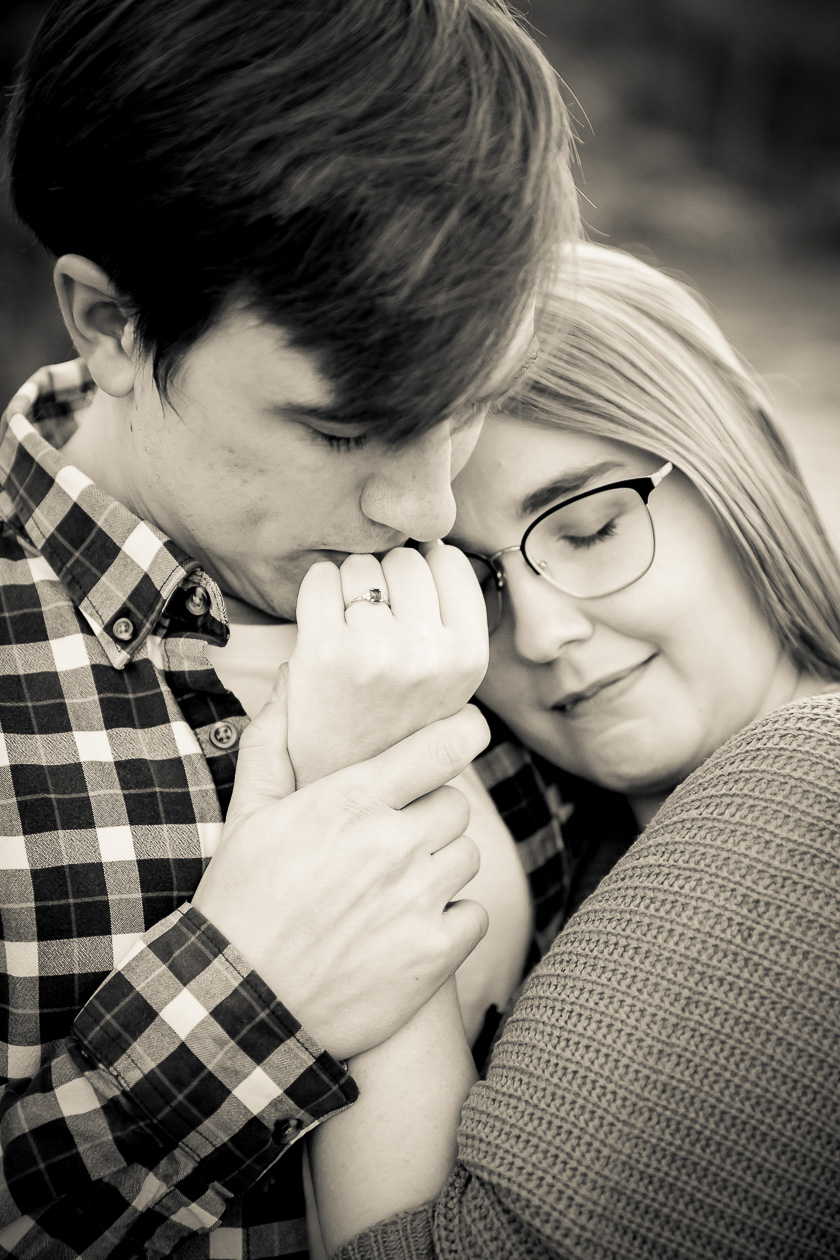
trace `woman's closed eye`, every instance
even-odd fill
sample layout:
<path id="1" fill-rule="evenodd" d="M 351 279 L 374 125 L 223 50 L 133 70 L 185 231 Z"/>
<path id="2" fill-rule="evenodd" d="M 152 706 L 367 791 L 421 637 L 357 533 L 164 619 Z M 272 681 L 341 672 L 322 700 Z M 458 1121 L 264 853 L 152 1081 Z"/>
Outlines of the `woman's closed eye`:
<path id="1" fill-rule="evenodd" d="M 587 534 L 579 534 L 559 533 L 558 541 L 568 543 L 574 550 L 586 550 L 615 536 L 618 528 L 616 518 L 608 521 L 595 532 Z"/>

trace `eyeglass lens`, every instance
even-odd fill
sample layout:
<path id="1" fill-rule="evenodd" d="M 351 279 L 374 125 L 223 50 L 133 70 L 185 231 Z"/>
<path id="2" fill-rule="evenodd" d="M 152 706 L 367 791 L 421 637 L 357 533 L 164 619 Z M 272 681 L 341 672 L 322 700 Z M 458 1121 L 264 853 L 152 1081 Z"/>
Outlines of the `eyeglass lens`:
<path id="1" fill-rule="evenodd" d="M 628 487 L 614 487 L 556 508 L 527 533 L 524 550 L 528 563 L 552 584 L 568 594 L 582 598 L 595 598 L 622 589 L 641 577 L 650 566 L 654 553 L 654 532 L 648 509 L 638 492 Z M 502 596 L 492 567 L 476 557 L 471 561 L 484 594 L 491 634 L 497 627 L 502 615 Z"/>

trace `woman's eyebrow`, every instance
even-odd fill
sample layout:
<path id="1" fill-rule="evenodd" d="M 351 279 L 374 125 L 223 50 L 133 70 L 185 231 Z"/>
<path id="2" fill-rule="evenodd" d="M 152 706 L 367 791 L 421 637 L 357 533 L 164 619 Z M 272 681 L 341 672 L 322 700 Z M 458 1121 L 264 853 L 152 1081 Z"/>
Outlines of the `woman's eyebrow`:
<path id="1" fill-rule="evenodd" d="M 616 460 L 606 460 L 569 470 L 532 491 L 521 500 L 518 506 L 518 516 L 523 519 L 539 512 L 551 506 L 559 500 L 573 495 L 587 487 L 590 482 L 616 470 L 624 471 L 622 464 Z"/>

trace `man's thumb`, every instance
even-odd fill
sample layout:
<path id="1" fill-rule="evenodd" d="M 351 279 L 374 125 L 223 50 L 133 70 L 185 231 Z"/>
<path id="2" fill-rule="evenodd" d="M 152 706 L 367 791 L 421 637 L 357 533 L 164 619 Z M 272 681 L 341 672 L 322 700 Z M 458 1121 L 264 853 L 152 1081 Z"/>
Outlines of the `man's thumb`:
<path id="1" fill-rule="evenodd" d="M 295 775 L 287 752 L 287 688 L 288 666 L 283 664 L 279 671 L 269 700 L 245 730 L 241 739 L 233 794 L 228 812 L 229 821 L 238 813 L 249 813 L 263 805 L 283 798 L 295 790 Z"/>

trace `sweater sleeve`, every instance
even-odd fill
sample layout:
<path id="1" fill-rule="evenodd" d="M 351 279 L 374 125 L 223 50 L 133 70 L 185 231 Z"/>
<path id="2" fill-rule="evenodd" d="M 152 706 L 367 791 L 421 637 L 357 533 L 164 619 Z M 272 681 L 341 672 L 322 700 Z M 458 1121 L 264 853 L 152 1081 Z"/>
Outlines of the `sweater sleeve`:
<path id="1" fill-rule="evenodd" d="M 840 1255 L 840 696 L 827 695 L 789 704 L 741 731 L 674 792 L 649 829 L 579 910 L 530 979 L 500 1041 L 486 1081 L 474 1086 L 463 1111 L 457 1166 L 435 1205 L 398 1217 L 357 1238 L 339 1253 L 341 1259 L 564 1260 L 819 1260 Z"/>

